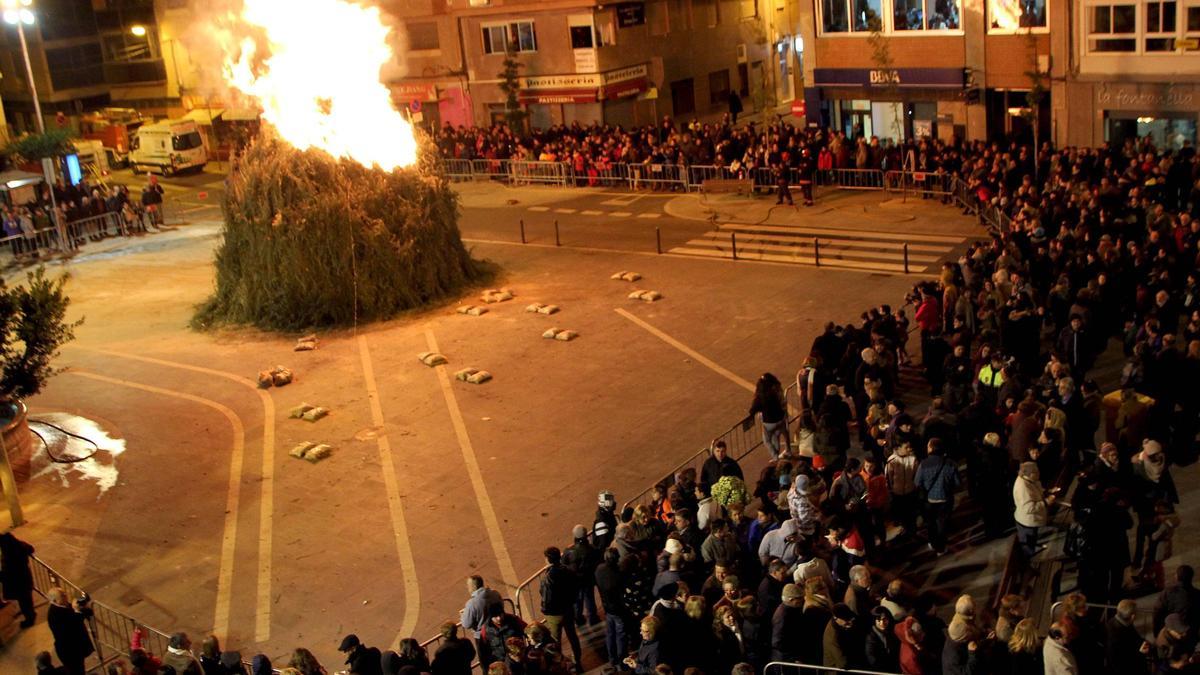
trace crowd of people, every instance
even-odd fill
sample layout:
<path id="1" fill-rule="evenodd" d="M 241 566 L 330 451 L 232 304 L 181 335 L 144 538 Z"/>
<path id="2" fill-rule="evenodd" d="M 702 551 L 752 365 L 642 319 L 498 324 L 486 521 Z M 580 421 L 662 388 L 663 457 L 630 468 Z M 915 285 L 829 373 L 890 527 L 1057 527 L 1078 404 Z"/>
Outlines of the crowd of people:
<path id="1" fill-rule="evenodd" d="M 0 242 L 7 242 L 14 258 L 20 262 L 39 258 L 47 246 L 61 248 L 56 223 L 61 223 L 67 240 L 65 248 L 74 248 L 88 241 L 98 241 L 109 236 L 147 232 L 163 225 L 162 207 L 164 191 L 156 177 L 151 176 L 138 196 L 133 196 L 126 185 L 91 184 L 85 179 L 74 185 L 64 185 L 60 179 L 53 189 L 53 205 L 47 191 L 43 190 L 35 200 L 23 205 L 5 205 L 0 212 Z M 108 214 L 115 214 L 115 218 L 101 218 Z"/>
<path id="2" fill-rule="evenodd" d="M 901 146 L 789 126 L 676 125 L 665 119 L 662 125 L 633 130 L 573 125 L 518 138 L 502 125 L 488 129 L 443 128 L 437 140 L 447 157 L 527 157 L 592 165 L 607 162 L 715 163 L 726 166 L 778 166 L 816 155 L 816 168 L 905 166 L 958 177 L 969 186 L 974 209 L 987 205 L 1006 212 L 1013 225 L 944 266 L 938 279 L 916 285 L 903 307 L 875 306 L 847 325 L 829 323 L 809 348 L 795 379 L 799 400 L 794 424 L 779 377 L 763 374 L 746 412 L 758 418 L 771 462 L 753 477 L 717 442 L 701 470 L 684 470 L 657 486 L 650 501 L 619 512 L 613 494 L 602 492 L 591 528 L 576 526 L 569 548 L 546 548 L 539 621 L 528 621 L 508 611 L 499 594 L 472 576 L 459 628 L 448 621 L 433 655 L 407 640 L 395 654 L 364 646 L 353 634 L 341 642 L 349 672 L 361 675 L 465 675 L 476 657 L 489 675 L 540 675 L 580 670 L 584 659 L 577 626 L 603 623 L 609 666 L 641 675 L 752 675 L 772 661 L 926 675 L 1196 673 L 1200 599 L 1187 564 L 1165 570 L 1181 520 L 1172 469 L 1196 460 L 1200 414 L 1200 212 L 1200 164 L 1192 147 L 1160 151 L 1141 141 L 1114 147 L 1033 150 L 1019 143 L 962 143 L 927 139 Z M 918 588 L 921 581 L 893 573 L 896 560 L 940 556 L 1014 533 L 1017 571 L 1037 568 L 1047 530 L 1066 527 L 1065 551 L 1077 568 L 1077 589 L 1064 598 L 1043 634 L 1020 584 L 994 604 L 968 594 L 951 603 Z M 161 660 L 143 654 L 129 672 L 219 675 L 240 672 L 209 638 L 196 659 L 181 633 Z M 307 651 L 297 650 L 288 667 L 300 675 L 325 673 Z M 1125 358 L 1118 382 L 1098 384 L 1095 364 Z M 904 368 L 923 377 L 929 397 L 901 387 Z M 1152 631 L 1141 629 L 1138 614 L 1152 614 Z M 1157 592 L 1152 609 L 1136 599 Z"/>

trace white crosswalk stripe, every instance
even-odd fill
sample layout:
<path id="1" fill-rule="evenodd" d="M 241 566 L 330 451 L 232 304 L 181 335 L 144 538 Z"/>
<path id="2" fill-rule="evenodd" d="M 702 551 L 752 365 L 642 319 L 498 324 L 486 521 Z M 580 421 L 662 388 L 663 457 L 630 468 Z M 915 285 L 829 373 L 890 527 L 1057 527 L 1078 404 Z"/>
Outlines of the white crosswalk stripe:
<path id="1" fill-rule="evenodd" d="M 724 224 L 718 229 L 670 250 L 671 253 L 705 257 L 726 258 L 735 258 L 895 273 L 927 273 L 936 270 L 942 261 L 954 259 L 968 238 L 950 235 L 880 232 L 823 227 L 798 227 L 771 225 Z"/>

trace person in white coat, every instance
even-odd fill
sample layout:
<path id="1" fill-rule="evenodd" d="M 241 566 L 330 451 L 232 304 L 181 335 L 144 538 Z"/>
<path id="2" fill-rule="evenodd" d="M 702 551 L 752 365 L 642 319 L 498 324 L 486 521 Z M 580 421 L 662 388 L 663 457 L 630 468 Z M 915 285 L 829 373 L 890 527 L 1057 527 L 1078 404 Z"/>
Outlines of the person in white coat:
<path id="1" fill-rule="evenodd" d="M 1050 628 L 1048 637 L 1043 644 L 1043 659 L 1045 675 L 1079 675 L 1076 659 L 1067 646 L 1069 639 L 1066 629 L 1059 622 L 1054 622 Z"/>
<path id="2" fill-rule="evenodd" d="M 1037 551 L 1038 529 L 1048 523 L 1048 506 L 1054 502 L 1055 495 L 1046 496 L 1043 489 L 1037 464 L 1029 460 L 1020 465 L 1018 476 L 1013 487 L 1013 497 L 1015 508 L 1014 515 L 1017 531 L 1017 541 L 1024 561 L 1028 562 Z"/>

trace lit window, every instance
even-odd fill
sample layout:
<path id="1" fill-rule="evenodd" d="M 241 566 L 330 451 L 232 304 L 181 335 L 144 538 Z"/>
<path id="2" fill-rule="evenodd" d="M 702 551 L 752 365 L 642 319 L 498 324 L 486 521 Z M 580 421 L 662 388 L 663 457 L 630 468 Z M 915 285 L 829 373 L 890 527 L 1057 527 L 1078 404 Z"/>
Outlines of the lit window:
<path id="1" fill-rule="evenodd" d="M 898 31 L 925 30 L 956 30 L 960 28 L 959 6 L 957 0 L 893 0 L 893 30 Z"/>
<path id="2" fill-rule="evenodd" d="M 850 32 L 870 32 L 873 25 L 877 25 L 882 19 L 882 0 L 822 0 L 822 23 L 823 31 L 827 33 Z"/>
<path id="3" fill-rule="evenodd" d="M 507 51 L 518 52 L 534 52 L 537 48 L 533 21 L 521 21 L 502 24 L 492 24 L 483 26 L 482 31 L 484 54 L 501 54 Z"/>
<path id="4" fill-rule="evenodd" d="M 990 31 L 995 32 L 1017 31 L 1024 29 L 1047 27 L 1047 0 L 988 0 L 988 25 Z"/>

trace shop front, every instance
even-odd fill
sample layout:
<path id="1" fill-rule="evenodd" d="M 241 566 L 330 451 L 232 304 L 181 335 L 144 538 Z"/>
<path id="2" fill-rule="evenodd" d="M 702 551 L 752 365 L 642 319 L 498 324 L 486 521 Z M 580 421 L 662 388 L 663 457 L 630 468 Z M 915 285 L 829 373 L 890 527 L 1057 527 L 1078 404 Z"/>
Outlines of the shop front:
<path id="1" fill-rule="evenodd" d="M 453 125 L 468 125 L 472 123 L 469 99 L 463 91 L 461 82 L 456 81 L 402 81 L 389 83 L 393 102 L 398 110 L 405 111 L 413 123 L 432 130 L 446 123 Z"/>
<path id="2" fill-rule="evenodd" d="M 1118 145 L 1132 139 L 1149 138 L 1159 148 L 1181 149 L 1186 143 L 1196 147 L 1200 119 L 1200 84 L 1152 83 L 1101 83 L 1094 86 L 1094 108 L 1100 117 L 1098 131 L 1104 135 L 1094 142 L 1103 141 Z"/>
<path id="3" fill-rule="evenodd" d="M 924 137 L 947 137 L 955 132 L 954 125 L 964 123 L 955 119 L 954 113 L 961 107 L 966 81 L 963 68 L 848 69 L 818 68 L 814 70 L 813 87 L 805 91 L 807 110 L 819 110 L 821 124 L 843 131 L 848 137 L 894 139 Z"/>
<path id="4" fill-rule="evenodd" d="M 581 125 L 610 122 L 619 123 L 627 117 L 627 111 L 642 94 L 650 89 L 647 64 L 639 64 L 598 73 L 529 76 L 521 79 L 518 100 L 528 110 L 531 127 L 544 128 L 557 124 L 569 124 L 577 122 Z"/>

